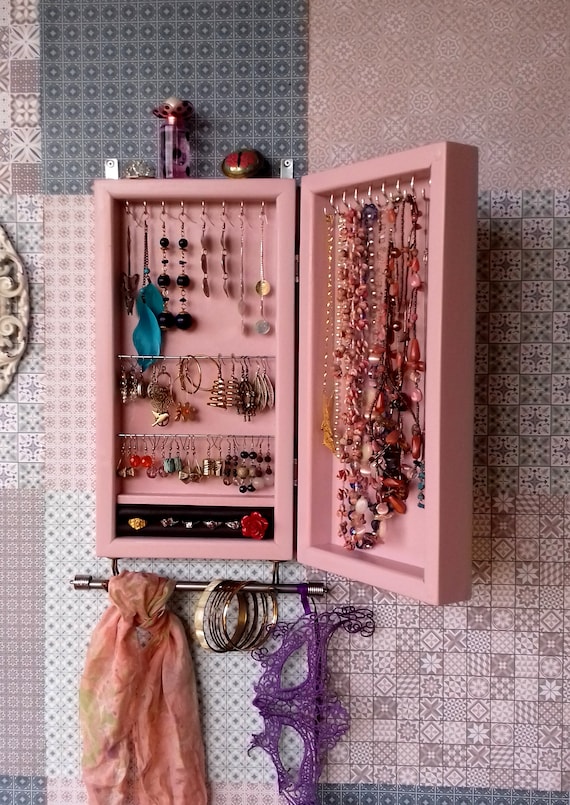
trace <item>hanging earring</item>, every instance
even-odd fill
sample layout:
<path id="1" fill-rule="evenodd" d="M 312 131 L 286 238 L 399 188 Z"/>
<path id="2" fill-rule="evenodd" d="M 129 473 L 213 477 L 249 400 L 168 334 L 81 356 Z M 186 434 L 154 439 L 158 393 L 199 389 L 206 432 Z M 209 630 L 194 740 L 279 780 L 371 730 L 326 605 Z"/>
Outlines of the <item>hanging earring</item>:
<path id="1" fill-rule="evenodd" d="M 189 444 L 189 438 L 186 438 L 182 444 L 182 453 L 183 457 L 181 460 L 181 464 L 180 468 L 178 472 L 178 477 L 183 483 L 188 484 L 190 481 L 190 469 L 188 456 Z"/>
<path id="2" fill-rule="evenodd" d="M 249 467 L 249 451 L 244 447 L 240 452 L 239 456 L 240 462 L 237 467 L 236 474 L 236 480 L 239 492 L 243 494 L 248 491 Z"/>
<path id="3" fill-rule="evenodd" d="M 200 481 L 202 477 L 202 472 L 199 463 L 197 459 L 195 441 L 194 436 L 191 436 L 192 454 L 192 464 L 189 469 L 190 477 L 190 482 L 196 483 Z"/>
<path id="4" fill-rule="evenodd" d="M 158 469 L 156 465 L 156 436 L 151 437 L 151 441 L 152 445 L 151 454 L 151 460 L 146 470 L 146 475 L 150 478 L 156 478 L 158 473 Z"/>
<path id="5" fill-rule="evenodd" d="M 169 240 L 166 235 L 166 218 L 165 201 L 161 202 L 161 212 L 160 216 L 161 222 L 161 237 L 159 243 L 162 253 L 161 263 L 163 268 L 157 279 L 157 284 L 161 290 L 164 306 L 163 310 L 158 317 L 160 327 L 163 329 L 171 328 L 174 324 L 174 319 L 173 314 L 168 310 L 169 298 L 169 287 L 171 283 L 171 279 L 168 270 L 169 260 L 167 256 L 167 250 L 170 244 Z"/>
<path id="6" fill-rule="evenodd" d="M 210 394 L 210 398 L 207 405 L 212 407 L 223 408 L 227 408 L 225 383 L 222 376 L 221 357 L 217 360 L 212 358 L 218 369 L 218 375 L 213 384 Z"/>
<path id="7" fill-rule="evenodd" d="M 138 452 L 138 440 L 136 436 L 132 436 L 130 440 L 130 445 L 128 462 L 131 468 L 135 470 L 141 466 L 141 457 Z"/>
<path id="8" fill-rule="evenodd" d="M 166 447 L 167 437 L 163 435 L 162 440 L 161 455 L 160 459 L 158 463 L 158 468 L 157 473 L 161 478 L 167 477 L 166 462 Z"/>
<path id="9" fill-rule="evenodd" d="M 208 278 L 207 240 L 206 235 L 206 206 L 204 201 L 202 201 L 201 222 L 201 240 L 200 238 L 201 252 L 200 259 L 201 269 L 203 273 L 202 287 L 204 295 L 208 298 L 210 294 Z"/>
<path id="10" fill-rule="evenodd" d="M 267 437 L 267 449 L 266 453 L 264 457 L 265 468 L 264 473 L 264 478 L 265 486 L 272 486 L 274 483 L 274 478 L 272 466 L 272 456 L 270 450 L 270 437 Z"/>
<path id="11" fill-rule="evenodd" d="M 119 455 L 119 459 L 115 471 L 120 478 L 125 478 L 130 475 L 134 475 L 136 473 L 132 467 L 127 467 L 126 458 L 127 442 L 126 438 L 121 438 L 121 449 Z"/>
<path id="12" fill-rule="evenodd" d="M 140 462 L 140 466 L 146 470 L 152 465 L 152 457 L 147 453 L 147 449 L 146 436 L 143 436 L 142 453 Z"/>
<path id="13" fill-rule="evenodd" d="M 226 206 L 224 200 L 222 204 L 221 231 L 220 241 L 221 251 L 221 266 L 223 281 L 223 290 L 227 298 L 230 296 L 228 282 L 229 278 L 228 271 L 228 254 L 226 246 Z"/>
<path id="14" fill-rule="evenodd" d="M 255 391 L 248 377 L 247 360 L 244 356 L 242 359 L 242 374 L 238 389 L 238 398 L 237 409 L 238 413 L 243 415 L 245 421 L 250 421 L 256 412 Z"/>
<path id="15" fill-rule="evenodd" d="M 264 298 L 271 292 L 271 287 L 265 276 L 264 249 L 264 234 L 266 221 L 265 202 L 262 201 L 260 214 L 259 218 L 260 222 L 260 243 L 259 266 L 259 279 L 255 286 L 255 290 L 259 297 L 259 318 L 255 324 L 255 329 L 258 334 L 266 335 L 270 332 L 271 326 L 265 317 L 264 312 Z"/>
<path id="16" fill-rule="evenodd" d="M 235 374 L 235 360 L 233 354 L 231 359 L 232 365 L 231 375 L 226 385 L 226 395 L 225 399 L 227 408 L 237 407 L 239 400 L 239 381 Z"/>
<path id="17" fill-rule="evenodd" d="M 127 219 L 126 240 L 126 248 L 127 272 L 121 272 L 121 285 L 124 304 L 128 315 L 132 315 L 135 300 L 137 293 L 140 277 L 139 273 L 132 273 L 131 264 L 131 233 L 130 222 L 131 212 L 129 202 L 125 200 L 125 210 Z"/>
<path id="18" fill-rule="evenodd" d="M 265 485 L 263 469 L 262 468 L 264 459 L 262 451 L 262 445 L 260 440 L 258 449 L 255 458 L 254 471 L 254 475 L 251 482 L 256 491 L 262 489 Z"/>
<path id="19" fill-rule="evenodd" d="M 159 373 L 154 365 L 153 367 L 152 378 L 147 390 L 147 395 L 151 402 L 152 411 L 154 418 L 153 426 L 165 427 L 169 422 L 170 415 L 168 409 L 174 402 L 172 394 L 172 379 L 164 364 L 163 364 Z M 159 379 L 163 374 L 168 378 L 168 382 L 167 386 L 160 384 Z"/>
<path id="20" fill-rule="evenodd" d="M 186 250 L 188 246 L 188 241 L 185 235 L 184 202 L 181 200 L 181 213 L 179 217 L 180 223 L 180 237 L 178 243 L 180 250 L 180 254 L 178 262 L 180 267 L 180 273 L 177 278 L 177 284 L 181 293 L 180 300 L 180 310 L 175 319 L 175 323 L 178 328 L 182 330 L 188 330 L 194 323 L 194 319 L 186 310 L 186 291 L 190 284 L 190 280 L 186 272 Z"/>
<path id="21" fill-rule="evenodd" d="M 240 226 L 240 292 L 238 306 L 238 312 L 241 318 L 241 329 L 243 335 L 246 331 L 246 325 L 245 318 L 247 311 L 247 306 L 245 300 L 245 270 L 244 257 L 245 235 L 245 219 L 244 204 L 243 200 L 240 204 L 239 224 Z"/>
<path id="22" fill-rule="evenodd" d="M 230 486 L 232 483 L 233 457 L 231 451 L 231 443 L 228 437 L 228 441 L 227 452 L 225 458 L 222 473 L 223 481 L 223 485 Z"/>
<path id="23" fill-rule="evenodd" d="M 211 438 L 207 437 L 207 453 L 205 457 L 202 462 L 202 474 L 205 478 L 214 474 L 214 468 L 213 463 L 211 457 L 211 446 L 210 439 Z"/>

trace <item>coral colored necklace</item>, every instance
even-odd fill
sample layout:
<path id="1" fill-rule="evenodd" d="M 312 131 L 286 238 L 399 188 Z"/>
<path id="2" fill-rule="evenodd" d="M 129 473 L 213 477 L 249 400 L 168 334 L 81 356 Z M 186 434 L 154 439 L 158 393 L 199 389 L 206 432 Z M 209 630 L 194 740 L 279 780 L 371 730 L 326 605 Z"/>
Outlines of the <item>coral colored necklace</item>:
<path id="1" fill-rule="evenodd" d="M 335 381 L 333 409 L 328 445 L 334 448 L 340 464 L 338 498 L 339 535 L 348 549 L 369 548 L 382 541 L 387 521 L 395 515 L 405 514 L 412 481 L 418 483 L 418 506 L 424 507 L 423 429 L 423 396 L 420 386 L 424 369 L 417 329 L 418 294 L 424 290 L 416 238 L 421 213 L 411 183 L 411 192 L 403 192 L 396 185 L 396 193 L 386 196 L 383 206 L 366 199 L 349 206 L 344 200 L 340 208 L 334 207 L 334 218 L 327 212 L 329 227 L 329 274 L 331 269 L 330 227 L 336 222 L 336 265 L 332 266 L 336 275 L 336 302 L 327 342 L 334 341 L 332 368 Z"/>

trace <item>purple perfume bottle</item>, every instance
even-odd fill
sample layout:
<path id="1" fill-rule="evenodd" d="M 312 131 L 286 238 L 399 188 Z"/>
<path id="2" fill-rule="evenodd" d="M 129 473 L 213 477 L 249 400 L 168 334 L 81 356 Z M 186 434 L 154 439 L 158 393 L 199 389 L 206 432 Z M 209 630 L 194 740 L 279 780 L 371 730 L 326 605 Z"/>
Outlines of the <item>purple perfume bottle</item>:
<path id="1" fill-rule="evenodd" d="M 162 104 L 153 110 L 153 114 L 160 119 L 159 138 L 159 155 L 158 178 L 188 178 L 190 174 L 190 122 L 193 112 L 193 106 L 187 101 L 183 101 L 175 97 L 170 97 Z"/>

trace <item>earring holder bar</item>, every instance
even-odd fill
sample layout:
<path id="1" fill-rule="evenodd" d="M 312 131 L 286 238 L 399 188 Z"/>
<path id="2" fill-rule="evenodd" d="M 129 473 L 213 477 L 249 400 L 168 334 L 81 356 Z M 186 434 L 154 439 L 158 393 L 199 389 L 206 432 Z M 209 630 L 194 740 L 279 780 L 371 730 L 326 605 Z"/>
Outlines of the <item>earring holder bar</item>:
<path id="1" fill-rule="evenodd" d="M 325 595 L 327 589 L 323 582 L 311 582 L 298 584 L 288 583 L 269 584 L 265 583 L 250 582 L 239 589 L 245 592 L 275 592 L 283 594 L 304 594 L 315 597 Z M 82 590 L 107 589 L 109 579 L 94 578 L 90 575 L 77 575 L 69 582 L 75 590 Z M 192 592 L 200 592 L 205 590 L 209 582 L 177 580 L 175 589 Z"/>
<path id="2" fill-rule="evenodd" d="M 135 360 L 140 359 L 157 360 L 180 360 L 188 358 L 192 358 L 196 360 L 209 360 L 233 361 L 239 364 L 244 357 L 249 361 L 266 360 L 272 360 L 276 357 L 273 355 L 251 355 L 245 356 L 229 355 L 218 355 L 214 356 L 206 355 L 148 355 L 118 354 L 116 359 L 130 359 Z"/>

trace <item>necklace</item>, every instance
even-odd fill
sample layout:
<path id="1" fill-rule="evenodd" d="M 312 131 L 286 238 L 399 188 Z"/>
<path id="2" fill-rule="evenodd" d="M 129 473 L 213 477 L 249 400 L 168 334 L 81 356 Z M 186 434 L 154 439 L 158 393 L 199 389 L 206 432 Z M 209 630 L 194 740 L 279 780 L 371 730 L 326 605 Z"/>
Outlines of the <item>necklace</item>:
<path id="1" fill-rule="evenodd" d="M 422 361 L 418 328 L 418 295 L 424 290 L 417 245 L 419 209 L 412 179 L 409 192 L 402 192 L 399 182 L 382 204 L 372 202 L 371 189 L 366 199 L 347 205 L 345 193 L 340 208 L 331 204 L 335 215 L 326 211 L 328 280 L 323 391 L 324 406 L 323 429 L 325 444 L 335 446 L 338 462 L 339 535 L 348 549 L 369 548 L 382 541 L 387 522 L 392 516 L 405 514 L 411 485 L 417 481 L 418 506 L 424 507 L 425 469 L 423 465 L 423 396 L 420 386 L 425 367 Z M 325 426 L 328 420 L 330 341 L 334 342 L 332 369 L 335 378 L 331 438 Z M 337 290 L 333 314 L 332 295 L 333 273 L 336 277 Z M 335 264 L 334 237 L 338 244 Z"/>

